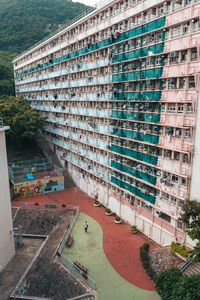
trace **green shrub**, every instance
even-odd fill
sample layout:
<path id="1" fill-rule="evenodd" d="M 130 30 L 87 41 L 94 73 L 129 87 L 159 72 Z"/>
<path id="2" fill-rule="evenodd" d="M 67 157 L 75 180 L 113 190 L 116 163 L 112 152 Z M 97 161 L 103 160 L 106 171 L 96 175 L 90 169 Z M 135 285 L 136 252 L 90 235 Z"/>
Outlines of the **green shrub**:
<path id="1" fill-rule="evenodd" d="M 140 256 L 148 255 L 148 251 L 144 249 L 142 248 L 144 247 L 140 247 Z"/>
<path id="2" fill-rule="evenodd" d="M 96 205 L 100 204 L 100 202 L 96 200 L 95 199 L 94 204 L 96 204 Z"/>
<path id="3" fill-rule="evenodd" d="M 154 277 L 155 286 L 159 295 L 160 295 L 162 300 L 195 300 L 200 299 L 200 294 L 199 290 L 200 282 L 200 274 L 195 275 L 183 276 L 182 275 L 179 269 L 173 268 L 159 274 L 158 276 Z"/>
<path id="4" fill-rule="evenodd" d="M 187 257 L 189 253 L 189 251 L 180 246 L 180 244 L 173 242 L 171 244 L 171 249 L 173 252 L 177 252 L 178 253 L 184 257 Z"/>
<path id="5" fill-rule="evenodd" d="M 150 247 L 149 243 L 144 243 L 143 245 L 143 249 L 148 251 L 149 249 L 149 245 Z"/>
<path id="6" fill-rule="evenodd" d="M 105 209 L 106 213 L 111 213 L 111 210 L 108 208 Z"/>
<path id="7" fill-rule="evenodd" d="M 119 216 L 116 216 L 115 219 L 118 223 L 121 219 Z"/>
<path id="8" fill-rule="evenodd" d="M 149 268 L 149 261 L 143 261 L 142 264 L 144 268 L 145 269 Z"/>
<path id="9" fill-rule="evenodd" d="M 149 259 L 149 257 L 147 253 L 146 255 L 144 255 L 140 256 L 140 260 L 143 261 L 148 261 Z"/>
<path id="10" fill-rule="evenodd" d="M 171 300 L 178 299 L 176 298 L 173 299 L 172 294 L 174 289 L 176 290 L 182 279 L 182 275 L 180 270 L 176 268 L 172 268 L 168 270 L 161 273 L 157 276 L 154 277 L 154 280 L 155 286 L 159 295 L 160 295 L 162 300 Z M 184 299 L 186 298 L 181 298 Z"/>
<path id="11" fill-rule="evenodd" d="M 154 270 L 150 267 L 146 269 L 146 272 L 148 276 L 152 279 L 154 278 L 155 274 Z"/>

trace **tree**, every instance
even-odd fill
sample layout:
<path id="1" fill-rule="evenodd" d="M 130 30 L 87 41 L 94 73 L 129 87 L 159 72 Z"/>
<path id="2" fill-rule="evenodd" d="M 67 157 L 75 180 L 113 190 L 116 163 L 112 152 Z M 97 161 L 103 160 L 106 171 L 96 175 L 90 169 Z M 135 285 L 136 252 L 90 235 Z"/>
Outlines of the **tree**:
<path id="1" fill-rule="evenodd" d="M 158 276 L 154 277 L 155 286 L 159 295 L 160 295 L 162 300 L 171 300 L 175 298 L 172 298 L 172 291 L 177 289 L 177 285 L 178 285 L 182 278 L 182 275 L 179 269 L 173 268 L 170 269 L 159 274 Z"/>
<path id="2" fill-rule="evenodd" d="M 18 146 L 33 139 L 36 131 L 41 128 L 44 124 L 45 118 L 40 116 L 38 112 L 30 107 L 30 103 L 22 97 L 6 96 L 0 96 L 0 115 L 4 120 L 4 124 L 10 126 L 10 130 L 6 131 L 9 142 L 13 142 Z"/>
<path id="3" fill-rule="evenodd" d="M 200 274 L 187 276 L 182 276 L 180 270 L 175 268 L 172 268 L 168 270 L 161 273 L 156 277 L 154 279 L 155 284 L 158 294 L 160 295 L 162 300 L 193 300 L 200 299 L 200 288 L 199 290 L 200 282 Z"/>
<path id="4" fill-rule="evenodd" d="M 183 207 L 183 213 L 181 218 L 180 219 L 185 225 L 186 226 L 186 230 L 185 230 L 189 236 L 192 240 L 197 240 L 196 246 L 195 246 L 193 251 L 191 251 L 193 263 L 194 262 L 200 261 L 200 203 L 196 201 L 192 200 L 194 201 L 188 201 Z"/>

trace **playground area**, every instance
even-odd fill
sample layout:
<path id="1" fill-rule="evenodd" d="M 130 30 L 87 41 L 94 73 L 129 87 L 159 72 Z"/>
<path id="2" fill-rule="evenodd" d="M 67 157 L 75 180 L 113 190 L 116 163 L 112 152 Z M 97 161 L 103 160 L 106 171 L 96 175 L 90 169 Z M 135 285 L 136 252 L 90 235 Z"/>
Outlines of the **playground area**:
<path id="1" fill-rule="evenodd" d="M 22 198 L 27 197 L 38 195 L 50 192 L 64 189 L 64 178 L 62 174 L 59 170 L 54 168 L 53 164 L 50 160 L 46 158 L 41 158 L 43 159 L 15 162 L 9 163 L 8 167 L 9 177 L 13 187 L 14 195 L 14 199 Z"/>

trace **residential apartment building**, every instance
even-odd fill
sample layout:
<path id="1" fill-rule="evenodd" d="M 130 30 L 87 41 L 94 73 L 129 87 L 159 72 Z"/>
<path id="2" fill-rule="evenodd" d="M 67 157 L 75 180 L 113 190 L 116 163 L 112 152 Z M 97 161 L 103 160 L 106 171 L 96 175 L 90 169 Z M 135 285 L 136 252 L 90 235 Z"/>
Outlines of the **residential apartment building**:
<path id="1" fill-rule="evenodd" d="M 8 125 L 4 127 L 2 118 L 0 118 L 0 160 L 1 164 L 0 171 L 0 229 L 1 227 L 0 234 L 0 272 L 4 268 L 11 258 L 15 253 L 13 233 L 12 217 L 11 212 L 11 204 L 9 186 L 8 171 L 7 158 L 5 138 L 5 131 L 9 129 Z"/>
<path id="2" fill-rule="evenodd" d="M 131 224 L 137 225 L 138 229 L 161 245 L 168 245 L 171 241 L 176 239 L 182 243 L 192 243 L 186 236 L 179 220 L 184 202 L 191 197 L 200 200 L 199 168 L 200 164 L 199 149 L 200 122 L 198 117 L 200 38 L 200 4 L 198 0 L 177 0 L 173 1 L 143 0 L 120 0 L 99 3 L 94 10 L 66 25 L 59 31 L 49 36 L 20 55 L 13 62 L 17 95 L 22 95 L 31 102 L 31 106 L 48 118 L 42 134 L 57 154 L 63 164 L 67 167 L 77 186 Z"/>

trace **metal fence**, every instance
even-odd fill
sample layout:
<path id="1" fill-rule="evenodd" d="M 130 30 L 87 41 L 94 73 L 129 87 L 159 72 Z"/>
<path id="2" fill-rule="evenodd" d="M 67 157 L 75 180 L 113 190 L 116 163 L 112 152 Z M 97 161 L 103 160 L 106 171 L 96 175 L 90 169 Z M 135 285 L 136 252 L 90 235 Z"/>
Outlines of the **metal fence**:
<path id="1" fill-rule="evenodd" d="M 61 255 L 60 257 L 62 261 L 66 266 L 67 267 L 74 272 L 86 282 L 95 290 L 96 290 L 96 284 L 95 282 L 91 277 L 81 270 L 72 262 L 67 258 L 65 256 Z"/>
<path id="2" fill-rule="evenodd" d="M 65 233 L 56 251 L 56 252 L 53 257 L 54 259 L 54 257 L 57 252 L 61 255 L 63 249 L 65 244 L 65 242 L 70 234 L 70 233 L 75 222 L 78 216 L 79 212 L 79 206 L 73 206 L 74 209 L 76 209 L 76 212 L 72 219 L 72 220 L 69 225 L 66 232 Z"/>

